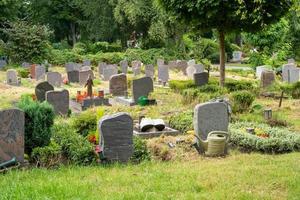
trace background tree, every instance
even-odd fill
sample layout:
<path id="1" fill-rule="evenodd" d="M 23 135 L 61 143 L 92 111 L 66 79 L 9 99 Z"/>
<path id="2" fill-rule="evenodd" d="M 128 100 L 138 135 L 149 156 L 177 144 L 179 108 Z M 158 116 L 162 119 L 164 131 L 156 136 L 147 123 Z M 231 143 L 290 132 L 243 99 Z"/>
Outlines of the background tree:
<path id="1" fill-rule="evenodd" d="M 215 29 L 219 32 L 220 55 L 220 85 L 224 87 L 225 77 L 225 35 L 231 32 L 240 31 L 256 31 L 260 30 L 267 25 L 278 21 L 281 17 L 287 13 L 292 4 L 292 0 L 265 0 L 257 1 L 235 0 L 227 1 L 229 0 L 184 0 L 186 1 L 178 0 L 158 0 L 159 4 L 169 13 L 178 17 L 179 20 L 183 20 L 192 26 L 194 26 L 201 30 Z"/>

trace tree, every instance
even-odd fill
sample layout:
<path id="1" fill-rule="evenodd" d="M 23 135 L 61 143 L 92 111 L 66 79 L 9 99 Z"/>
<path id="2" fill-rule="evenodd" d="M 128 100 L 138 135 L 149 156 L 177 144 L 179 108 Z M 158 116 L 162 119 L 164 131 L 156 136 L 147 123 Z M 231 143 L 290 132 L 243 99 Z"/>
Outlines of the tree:
<path id="1" fill-rule="evenodd" d="M 276 22 L 287 13 L 292 4 L 292 0 L 260 0 L 258 1 L 252 0 L 182 0 L 157 0 L 162 7 L 170 14 L 178 17 L 178 20 L 182 20 L 191 25 L 201 30 L 217 29 L 219 35 L 220 57 L 220 85 L 224 87 L 225 79 L 225 35 L 232 32 L 245 31 L 252 31 L 254 32 L 260 30 L 267 25 Z"/>

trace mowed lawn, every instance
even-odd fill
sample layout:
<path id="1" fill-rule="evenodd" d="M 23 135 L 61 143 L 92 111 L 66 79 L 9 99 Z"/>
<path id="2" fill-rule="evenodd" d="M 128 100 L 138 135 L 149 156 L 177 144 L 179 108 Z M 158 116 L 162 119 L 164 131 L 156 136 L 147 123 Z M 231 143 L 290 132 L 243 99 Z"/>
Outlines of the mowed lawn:
<path id="1" fill-rule="evenodd" d="M 239 153 L 231 153 L 233 154 L 225 158 L 206 158 L 200 157 L 196 160 L 184 161 L 162 162 L 147 162 L 137 165 L 123 165 L 103 166 L 81 167 L 76 166 L 64 167 L 55 170 L 39 169 L 35 168 L 31 170 L 17 171 L 13 171 L 4 175 L 0 175 L 0 200 L 13 199 L 101 199 L 290 199 L 300 199 L 300 153 L 293 153 L 281 155 L 243 154 Z"/>

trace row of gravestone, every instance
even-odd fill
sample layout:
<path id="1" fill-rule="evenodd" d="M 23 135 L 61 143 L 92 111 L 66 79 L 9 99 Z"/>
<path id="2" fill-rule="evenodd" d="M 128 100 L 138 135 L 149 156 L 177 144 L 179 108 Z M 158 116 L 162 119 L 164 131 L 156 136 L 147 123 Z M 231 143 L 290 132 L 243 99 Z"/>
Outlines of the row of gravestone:
<path id="1" fill-rule="evenodd" d="M 133 156 L 133 119 L 126 113 L 116 113 L 118 114 L 108 115 L 101 118 L 98 124 L 99 128 L 100 148 L 105 159 L 109 161 L 127 162 Z M 25 124 L 24 113 L 18 109 L 9 109 L 0 111 L 0 163 L 7 161 L 15 157 L 20 162 L 24 161 L 24 129 Z M 208 134 L 212 131 L 228 131 L 229 117 L 227 105 L 221 102 L 211 102 L 202 104 L 196 106 L 194 112 L 194 127 L 196 135 L 203 140 L 207 139 Z"/>

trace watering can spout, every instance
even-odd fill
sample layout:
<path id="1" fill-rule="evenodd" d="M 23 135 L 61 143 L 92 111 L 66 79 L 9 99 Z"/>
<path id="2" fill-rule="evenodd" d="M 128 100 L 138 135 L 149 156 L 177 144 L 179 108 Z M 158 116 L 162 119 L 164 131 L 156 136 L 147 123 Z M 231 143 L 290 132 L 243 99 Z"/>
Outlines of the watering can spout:
<path id="1" fill-rule="evenodd" d="M 0 169 L 2 169 L 15 165 L 17 162 L 16 157 L 14 157 L 10 160 L 0 164 Z"/>

